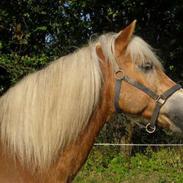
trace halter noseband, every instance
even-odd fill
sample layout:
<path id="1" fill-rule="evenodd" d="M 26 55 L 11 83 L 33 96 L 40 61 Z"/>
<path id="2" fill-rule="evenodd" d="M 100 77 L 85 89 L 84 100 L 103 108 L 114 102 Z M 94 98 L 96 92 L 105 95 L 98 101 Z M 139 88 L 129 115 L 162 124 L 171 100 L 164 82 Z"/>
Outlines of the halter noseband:
<path id="1" fill-rule="evenodd" d="M 165 91 L 163 94 L 159 95 L 157 94 L 153 91 L 137 81 L 124 75 L 123 70 L 119 69 L 115 74 L 116 78 L 115 87 L 115 93 L 114 104 L 116 112 L 121 113 L 122 111 L 119 105 L 120 92 L 121 88 L 122 81 L 124 81 L 142 91 L 152 98 L 156 102 L 154 110 L 149 123 L 145 126 L 147 132 L 150 133 L 154 133 L 156 129 L 156 122 L 159 115 L 160 110 L 163 105 L 164 105 L 168 98 L 178 90 L 182 88 L 181 85 L 177 84 Z"/>

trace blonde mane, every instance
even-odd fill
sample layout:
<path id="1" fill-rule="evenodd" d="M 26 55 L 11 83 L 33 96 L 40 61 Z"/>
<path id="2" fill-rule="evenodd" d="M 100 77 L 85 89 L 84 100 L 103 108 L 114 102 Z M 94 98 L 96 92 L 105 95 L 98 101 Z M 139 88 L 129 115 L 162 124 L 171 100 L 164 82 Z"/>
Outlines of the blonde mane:
<path id="1" fill-rule="evenodd" d="M 5 145 L 7 150 L 13 153 L 26 165 L 44 168 L 50 166 L 57 156 L 59 152 L 63 150 L 65 146 L 75 139 L 76 139 L 81 130 L 85 128 L 89 120 L 99 101 L 102 82 L 102 77 L 95 49 L 96 42 L 100 42 L 105 55 L 115 67 L 116 63 L 111 47 L 114 43 L 115 33 L 100 36 L 97 40 L 69 55 L 62 57 L 43 69 L 27 76 L 6 92 L 0 99 L 0 131 L 1 143 Z M 128 51 L 132 54 L 132 58 L 135 60 L 137 55 L 143 55 L 144 50 L 156 63 L 156 60 L 149 50 L 149 47 L 140 38 L 134 37 L 128 47 Z"/>
<path id="2" fill-rule="evenodd" d="M 0 99 L 0 130 L 1 140 L 12 153 L 19 157 L 20 160 L 32 166 L 32 164 L 43 168 L 49 166 L 54 159 L 53 158 L 57 157 L 58 152 L 64 148 L 69 143 L 78 136 L 79 133 L 86 125 L 99 100 L 101 85 L 102 82 L 100 69 L 95 51 L 95 47 L 91 44 L 90 46 L 81 49 L 67 56 L 62 57 L 45 68 L 39 71 L 29 75 L 7 91 Z"/>

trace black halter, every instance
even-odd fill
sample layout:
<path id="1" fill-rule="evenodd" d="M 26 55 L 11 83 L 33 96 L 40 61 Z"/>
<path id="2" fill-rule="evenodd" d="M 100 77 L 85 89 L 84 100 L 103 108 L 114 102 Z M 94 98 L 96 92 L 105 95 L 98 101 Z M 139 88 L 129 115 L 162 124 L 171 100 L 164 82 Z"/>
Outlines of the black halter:
<path id="1" fill-rule="evenodd" d="M 119 100 L 121 87 L 122 81 L 124 81 L 135 87 L 144 92 L 154 100 L 156 101 L 156 104 L 150 121 L 146 126 L 146 130 L 148 133 L 152 133 L 155 132 L 156 128 L 156 122 L 161 108 L 165 103 L 168 98 L 174 93 L 178 90 L 182 88 L 181 85 L 177 84 L 170 88 L 162 94 L 160 95 L 157 94 L 153 91 L 137 81 L 124 75 L 122 70 L 118 70 L 115 74 L 116 74 L 115 93 L 114 105 L 115 107 L 116 112 L 121 113 L 122 111 L 119 105 Z"/>

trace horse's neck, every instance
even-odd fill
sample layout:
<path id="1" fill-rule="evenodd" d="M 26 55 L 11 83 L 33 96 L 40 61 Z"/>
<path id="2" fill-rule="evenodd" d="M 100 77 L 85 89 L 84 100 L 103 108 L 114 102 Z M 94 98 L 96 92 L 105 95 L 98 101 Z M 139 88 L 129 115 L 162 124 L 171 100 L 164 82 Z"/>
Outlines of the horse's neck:
<path id="1" fill-rule="evenodd" d="M 61 154 L 60 152 L 60 156 L 51 169 L 50 168 L 48 172 L 43 173 L 39 178 L 36 174 L 36 176 L 31 176 L 31 171 L 30 173 L 25 170 L 20 168 L 20 171 L 17 170 L 18 175 L 12 175 L 12 177 L 15 181 L 15 177 L 20 183 L 19 178 L 20 178 L 23 183 L 28 181 L 26 180 L 30 180 L 31 183 L 67 183 L 71 181 L 82 166 L 86 160 L 91 149 L 94 143 L 96 138 L 104 124 L 107 118 L 110 114 L 110 107 L 112 99 L 112 98 L 108 89 L 104 87 L 101 96 L 101 100 L 97 108 L 91 117 L 86 127 L 80 134 L 76 140 L 68 146 L 65 149 Z M 1 168 L 0 166 L 0 174 L 2 172 L 4 176 L 6 172 L 5 172 L 1 170 Z M 8 163 L 11 168 L 12 164 L 10 161 L 9 163 Z M 7 180 L 9 183 L 9 178 Z M 3 168 L 2 166 L 3 170 L 6 170 Z"/>
<path id="2" fill-rule="evenodd" d="M 75 142 L 71 143 L 64 151 L 65 152 L 61 153 L 60 157 L 56 164 L 58 164 L 53 168 L 57 171 L 56 173 L 58 177 L 62 177 L 64 179 L 60 182 L 69 182 L 71 181 L 82 166 L 86 160 L 91 149 L 94 143 L 96 138 L 100 131 L 106 121 L 107 117 L 109 117 L 110 113 L 110 107 L 112 96 L 111 98 L 110 92 L 106 90 L 107 91 L 103 91 L 103 97 L 100 102 L 96 110 L 93 115 L 92 115 L 86 128 L 82 131 L 78 137 Z M 54 180 L 50 180 L 52 181 L 47 181 L 50 182 L 54 182 Z"/>

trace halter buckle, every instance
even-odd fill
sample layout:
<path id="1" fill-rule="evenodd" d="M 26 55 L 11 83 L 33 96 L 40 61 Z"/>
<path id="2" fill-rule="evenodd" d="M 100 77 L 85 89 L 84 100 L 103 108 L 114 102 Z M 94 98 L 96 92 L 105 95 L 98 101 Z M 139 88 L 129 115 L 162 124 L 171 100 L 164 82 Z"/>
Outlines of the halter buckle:
<path id="1" fill-rule="evenodd" d="M 118 80 L 122 80 L 124 77 L 124 71 L 121 69 L 120 69 L 116 71 L 115 74 L 115 78 Z"/>
<path id="2" fill-rule="evenodd" d="M 149 122 L 146 126 L 146 131 L 150 134 L 154 133 L 156 129 L 156 126 L 153 126 L 153 128 Z"/>
<path id="3" fill-rule="evenodd" d="M 156 100 L 156 102 L 162 105 L 166 102 L 166 99 L 163 99 L 160 94 Z"/>

